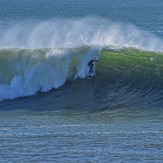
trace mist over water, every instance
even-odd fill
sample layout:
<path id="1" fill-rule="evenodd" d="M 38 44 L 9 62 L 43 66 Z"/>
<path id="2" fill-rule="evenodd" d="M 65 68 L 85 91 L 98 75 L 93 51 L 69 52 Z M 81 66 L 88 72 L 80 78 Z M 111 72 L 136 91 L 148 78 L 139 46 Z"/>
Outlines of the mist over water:
<path id="1" fill-rule="evenodd" d="M 29 48 L 33 49 L 38 48 L 67 48 L 71 47 L 92 46 L 112 46 L 120 48 L 127 47 L 125 46 L 135 47 L 147 50 L 158 51 L 163 50 L 163 45 L 161 40 L 152 34 L 146 31 L 141 30 L 131 24 L 126 24 L 114 22 L 109 20 L 105 18 L 95 17 L 85 17 L 87 18 L 70 19 L 62 18 L 39 22 L 36 21 L 34 24 L 32 20 L 31 21 L 23 22 L 16 24 L 10 26 L 1 33 L 0 48 Z"/>

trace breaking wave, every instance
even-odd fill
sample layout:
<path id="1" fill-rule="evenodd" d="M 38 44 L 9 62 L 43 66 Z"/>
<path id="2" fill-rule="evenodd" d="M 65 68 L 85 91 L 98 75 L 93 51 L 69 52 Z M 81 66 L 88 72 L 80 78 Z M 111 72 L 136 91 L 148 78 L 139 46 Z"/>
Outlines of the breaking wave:
<path id="1" fill-rule="evenodd" d="M 141 30 L 131 25 L 124 26 L 126 25 L 111 22 L 105 19 L 99 18 L 85 18 L 77 20 L 57 19 L 40 23 L 28 21 L 24 26 L 23 22 L 7 28 L 1 33 L 0 50 L 0 101 L 7 99 L 13 99 L 19 97 L 30 96 L 35 94 L 40 91 L 42 92 L 46 92 L 52 89 L 57 89 L 62 86 L 68 81 L 74 81 L 79 78 L 87 80 L 87 74 L 89 70 L 87 64 L 91 58 L 99 59 L 100 63 L 96 63 L 95 77 L 90 79 L 105 90 L 102 91 L 114 88 L 126 88 L 128 93 L 136 91 L 145 90 L 144 94 L 153 93 L 157 88 L 161 94 L 162 86 L 162 63 L 163 59 L 162 55 L 163 47 L 163 41 L 149 33 Z"/>

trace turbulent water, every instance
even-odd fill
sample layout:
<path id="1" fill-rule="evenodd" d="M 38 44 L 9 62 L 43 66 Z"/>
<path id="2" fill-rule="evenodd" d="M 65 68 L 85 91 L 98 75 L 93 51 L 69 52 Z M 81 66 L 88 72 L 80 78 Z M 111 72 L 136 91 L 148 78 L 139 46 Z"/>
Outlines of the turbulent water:
<path id="1" fill-rule="evenodd" d="M 155 1 L 123 1 L 117 0 L 114 2 L 103 0 L 101 2 L 95 1 L 84 1 L 80 2 L 73 0 L 64 1 L 36 0 L 27 2 L 24 0 L 20 1 L 12 0 L 10 3 L 2 0 L 0 7 L 0 115 L 0 150 L 1 148 L 0 156 L 1 162 L 96 162 L 162 162 L 162 141 L 163 133 L 162 128 L 163 108 L 163 43 L 162 12 L 163 2 L 159 0 Z M 88 79 L 89 68 L 87 64 L 92 59 L 98 59 L 99 62 L 94 63 L 94 76 L 90 79 Z"/>

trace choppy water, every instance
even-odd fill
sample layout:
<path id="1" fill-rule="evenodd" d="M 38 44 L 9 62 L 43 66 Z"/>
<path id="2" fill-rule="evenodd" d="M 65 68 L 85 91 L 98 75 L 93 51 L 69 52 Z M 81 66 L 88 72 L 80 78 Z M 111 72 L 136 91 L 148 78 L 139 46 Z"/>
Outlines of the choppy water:
<path id="1" fill-rule="evenodd" d="M 119 162 L 123 161 L 126 162 L 161 162 L 163 158 L 162 155 L 162 119 L 161 110 L 159 111 L 150 110 L 150 112 L 140 110 L 134 111 L 129 109 L 123 110 L 114 110 L 116 109 L 103 112 L 81 114 L 79 111 L 65 110 L 59 113 L 57 112 L 49 113 L 44 111 L 37 113 L 20 112 L 14 111 L 1 114 L 1 158 L 2 162 L 44 162 Z"/>
<path id="2" fill-rule="evenodd" d="M 100 1 L 83 1 L 79 2 L 74 0 L 64 1 L 36 0 L 28 2 L 24 0 L 19 2 L 15 0 L 8 2 L 2 0 L 0 7 L 0 116 L 0 158 L 1 162 L 117 162 L 162 162 L 162 141 L 163 135 L 162 125 L 163 111 L 163 79 L 162 75 L 163 71 L 163 33 L 162 22 L 163 14 L 162 10 L 163 4 L 162 0 L 138 1 L 121 1 L 117 0 L 112 2 L 104 0 Z M 87 77 L 89 67 L 86 65 L 92 57 L 101 61 L 95 65 L 95 72 L 93 77 L 90 81 Z"/>

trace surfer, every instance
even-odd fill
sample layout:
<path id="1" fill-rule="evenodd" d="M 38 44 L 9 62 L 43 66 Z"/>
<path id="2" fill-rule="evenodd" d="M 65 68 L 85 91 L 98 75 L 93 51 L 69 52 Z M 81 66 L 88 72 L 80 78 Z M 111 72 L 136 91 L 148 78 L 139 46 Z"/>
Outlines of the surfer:
<path id="1" fill-rule="evenodd" d="M 91 68 L 93 68 L 94 64 L 93 66 L 93 62 L 98 62 L 98 60 L 95 60 L 93 59 L 88 62 L 88 66 Z"/>
<path id="2" fill-rule="evenodd" d="M 94 65 L 93 66 L 93 62 L 100 62 L 97 60 L 92 59 L 92 61 L 91 59 L 88 63 L 89 68 L 90 66 L 90 73 L 92 69 Z"/>

